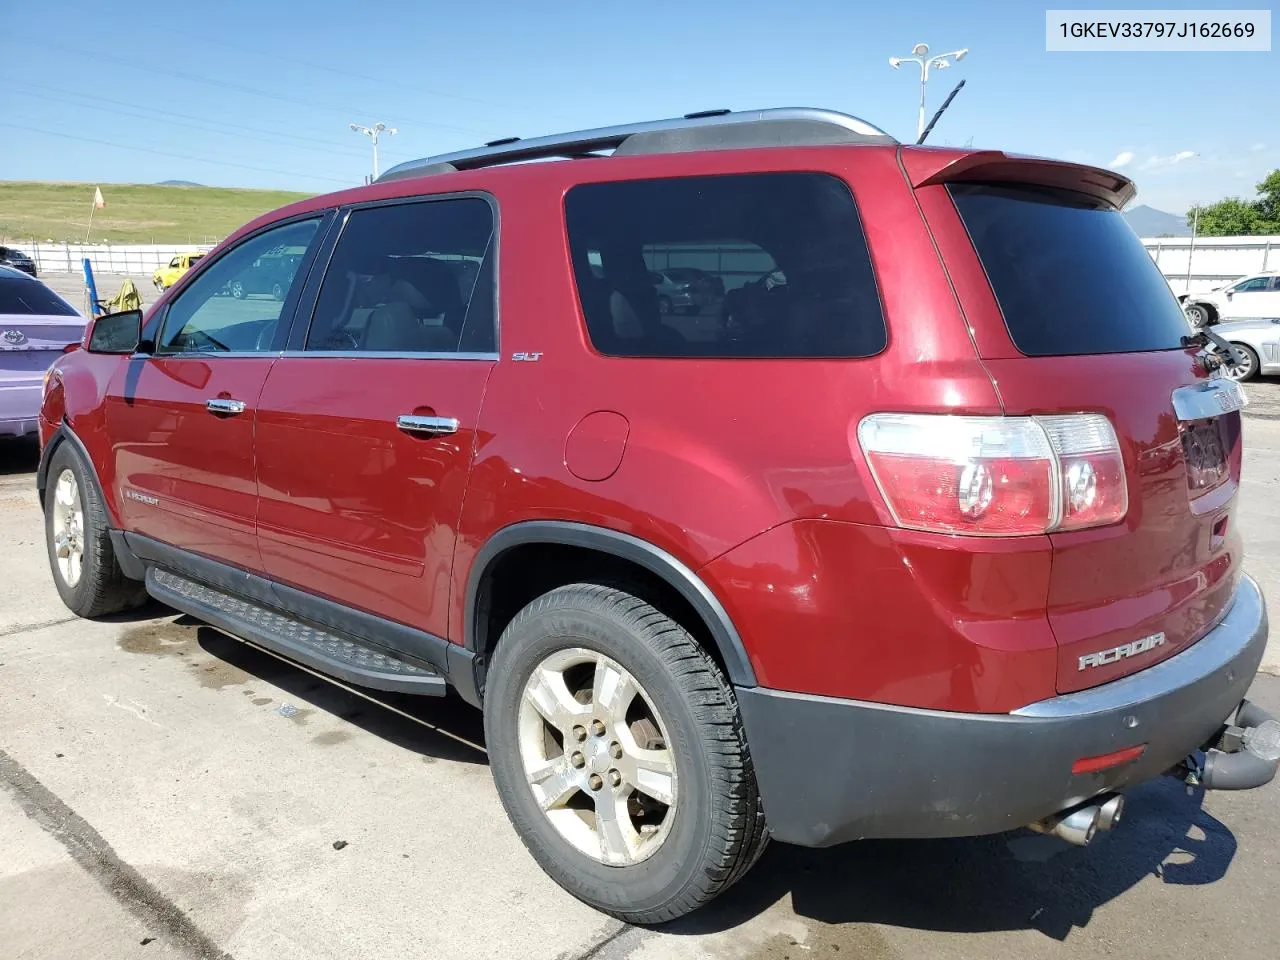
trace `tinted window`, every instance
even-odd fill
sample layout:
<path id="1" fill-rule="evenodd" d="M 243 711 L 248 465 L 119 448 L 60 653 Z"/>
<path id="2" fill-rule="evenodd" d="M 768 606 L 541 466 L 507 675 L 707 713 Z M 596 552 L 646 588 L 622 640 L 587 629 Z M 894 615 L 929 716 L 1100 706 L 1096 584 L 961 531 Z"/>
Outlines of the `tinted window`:
<path id="1" fill-rule="evenodd" d="M 1267 290 L 1269 283 L 1269 279 L 1265 277 L 1258 277 L 1240 283 L 1229 289 L 1235 292 L 1255 292 Z"/>
<path id="2" fill-rule="evenodd" d="M 475 197 L 373 207 L 352 211 L 340 237 L 324 277 L 306 344 L 307 350 L 394 353 L 491 353 L 497 348 L 494 323 L 493 214 L 488 201 Z"/>
<path id="3" fill-rule="evenodd" d="M 1189 327 L 1167 282 L 1120 213 L 1107 204 L 1076 194 L 1027 186 L 960 184 L 949 189 L 988 276 L 1014 344 L 1024 355 L 1047 356 L 1132 352 L 1178 348 Z"/>
<path id="4" fill-rule="evenodd" d="M 77 312 L 69 305 L 41 283 L 11 276 L 0 276 L 0 314 L 15 314 L 69 316 L 78 316 Z"/>
<path id="5" fill-rule="evenodd" d="M 315 234 L 320 220 L 312 219 L 276 227 L 240 243 L 204 270 L 169 305 L 158 349 L 162 352 L 251 352 L 275 349 L 283 302 L 299 278 L 296 274 L 301 258 L 295 258 L 287 265 L 265 269 L 260 262 L 281 249 L 306 251 Z"/>
<path id="6" fill-rule="evenodd" d="M 718 357 L 866 357 L 884 349 L 886 332 L 870 260 L 854 200 L 846 184 L 830 175 L 810 173 L 772 173 L 587 184 L 573 188 L 566 197 L 567 230 L 581 303 L 591 341 L 599 352 L 617 356 Z"/>

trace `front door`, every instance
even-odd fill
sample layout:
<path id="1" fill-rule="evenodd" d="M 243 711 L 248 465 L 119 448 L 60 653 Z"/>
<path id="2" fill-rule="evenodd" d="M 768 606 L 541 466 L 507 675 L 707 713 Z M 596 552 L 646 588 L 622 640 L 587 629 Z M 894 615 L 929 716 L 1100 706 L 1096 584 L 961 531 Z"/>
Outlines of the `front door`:
<path id="1" fill-rule="evenodd" d="M 495 356 L 492 207 L 486 198 L 466 196 L 369 206 L 350 211 L 320 286 L 309 326 L 291 338 L 300 349 L 289 351 L 271 370 L 258 405 L 259 538 L 265 570 L 273 579 L 445 637 L 453 545 L 474 450 L 482 397 Z"/>
<path id="2" fill-rule="evenodd" d="M 1273 282 L 1275 278 L 1265 276 L 1249 278 L 1237 284 L 1230 290 L 1230 297 L 1222 314 L 1224 319 L 1234 319 L 1259 318 L 1280 315 L 1273 312 L 1276 299 L 1280 299 L 1280 293 L 1274 292 Z"/>
<path id="3" fill-rule="evenodd" d="M 219 257 L 174 296 L 160 319 L 153 353 L 134 356 L 112 381 L 105 406 L 106 425 L 112 444 L 123 528 L 247 569 L 262 570 L 255 534 L 257 491 L 254 464 L 254 422 L 260 393 L 284 339 L 296 292 L 283 300 L 266 297 L 237 300 L 225 294 L 230 285 L 247 272 L 258 257 L 283 243 L 310 245 L 321 220 L 308 218 L 253 235 Z"/>

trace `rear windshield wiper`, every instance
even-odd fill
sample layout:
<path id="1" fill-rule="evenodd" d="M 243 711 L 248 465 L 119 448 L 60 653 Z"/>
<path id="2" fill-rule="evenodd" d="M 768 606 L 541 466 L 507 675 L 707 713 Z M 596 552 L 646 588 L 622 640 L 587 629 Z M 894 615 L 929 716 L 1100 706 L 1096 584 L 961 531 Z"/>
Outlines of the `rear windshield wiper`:
<path id="1" fill-rule="evenodd" d="M 1226 353 L 1233 365 L 1241 365 L 1246 361 L 1243 353 L 1226 339 L 1206 328 L 1202 328 L 1194 334 L 1183 336 L 1180 341 L 1184 347 L 1200 346 L 1205 347 L 1213 346 Z M 1206 367 L 1211 373 L 1216 367 L 1210 367 L 1206 362 Z"/>

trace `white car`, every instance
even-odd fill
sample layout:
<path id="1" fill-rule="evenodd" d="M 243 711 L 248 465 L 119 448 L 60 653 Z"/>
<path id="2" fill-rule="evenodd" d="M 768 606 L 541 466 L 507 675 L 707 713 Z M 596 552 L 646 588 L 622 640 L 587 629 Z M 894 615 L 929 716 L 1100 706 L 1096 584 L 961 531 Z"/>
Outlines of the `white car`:
<path id="1" fill-rule="evenodd" d="M 1223 373 L 1235 381 L 1246 381 L 1259 374 L 1280 374 L 1280 317 L 1271 319 L 1236 320 L 1219 323 L 1211 327 L 1213 333 L 1229 342 L 1238 349 L 1238 363 L 1224 355 Z"/>
<path id="2" fill-rule="evenodd" d="M 1245 276 L 1231 283 L 1207 292 L 1200 292 L 1180 297 L 1189 322 L 1197 329 L 1210 323 L 1257 318 L 1280 318 L 1280 273 L 1268 272 Z"/>

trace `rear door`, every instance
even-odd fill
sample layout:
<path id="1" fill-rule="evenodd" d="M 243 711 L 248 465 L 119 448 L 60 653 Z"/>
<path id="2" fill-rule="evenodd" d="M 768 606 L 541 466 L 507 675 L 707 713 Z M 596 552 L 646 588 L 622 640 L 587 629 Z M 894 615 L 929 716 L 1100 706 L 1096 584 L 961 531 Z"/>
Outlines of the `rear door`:
<path id="1" fill-rule="evenodd" d="M 154 352 L 131 357 L 112 381 L 105 404 L 106 422 L 112 445 L 123 528 L 249 570 L 262 570 L 254 526 L 257 507 L 257 487 L 254 468 L 255 423 L 259 394 L 288 332 L 288 321 L 302 281 L 301 275 L 290 278 L 290 295 L 281 301 L 267 296 L 237 300 L 227 295 L 228 287 L 244 276 L 260 253 L 285 241 L 310 246 L 317 234 L 322 218 L 315 216 L 266 229 L 236 244 L 180 291 L 148 325 L 156 327 Z"/>
<path id="2" fill-rule="evenodd" d="M 1228 608 L 1241 571 L 1241 541 L 1234 517 L 1240 469 L 1240 418 L 1232 409 L 1239 391 L 1229 382 L 1204 394 L 1208 373 L 1181 339 L 1189 330 L 1168 285 L 1099 182 L 1102 172 L 1062 166 L 1003 163 L 994 179 L 984 182 L 982 169 L 967 171 L 965 181 L 927 185 L 917 191 L 958 292 L 977 346 L 1008 414 L 1102 413 L 1112 421 L 1122 448 L 1130 504 L 1124 520 L 1111 526 L 1050 535 L 1054 553 L 1046 608 L 1059 647 L 1058 690 L 1063 693 L 1102 683 L 1156 662 L 1197 641 Z"/>
<path id="3" fill-rule="evenodd" d="M 265 567 L 271 578 L 442 636 L 447 634 L 447 606 L 454 541 L 474 448 L 482 396 L 496 357 L 494 270 L 496 211 L 488 198 L 472 195 L 373 205 L 349 210 L 319 287 L 309 325 L 299 320 L 291 348 L 270 372 L 258 408 L 259 535 Z"/>

